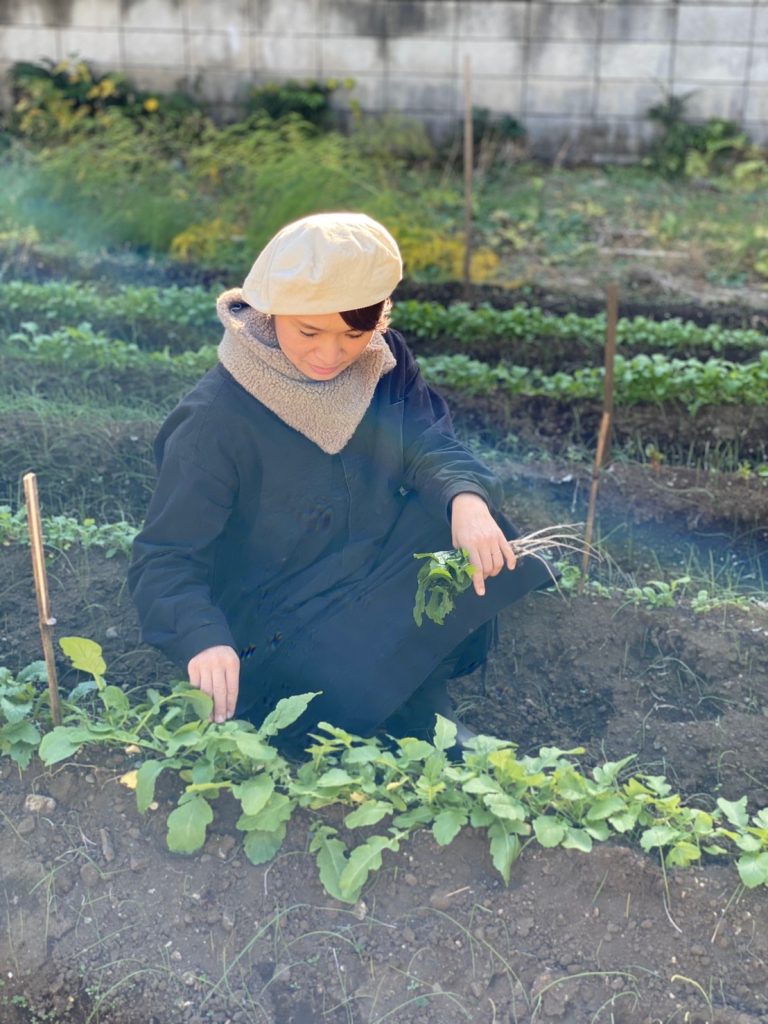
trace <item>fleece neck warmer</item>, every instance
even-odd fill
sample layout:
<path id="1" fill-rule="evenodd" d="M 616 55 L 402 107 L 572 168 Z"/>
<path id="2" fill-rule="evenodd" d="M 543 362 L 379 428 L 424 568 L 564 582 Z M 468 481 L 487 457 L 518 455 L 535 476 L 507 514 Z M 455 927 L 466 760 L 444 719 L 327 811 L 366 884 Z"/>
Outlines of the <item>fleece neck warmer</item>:
<path id="1" fill-rule="evenodd" d="M 272 318 L 247 304 L 240 289 L 230 289 L 218 297 L 217 313 L 226 330 L 218 349 L 219 360 L 238 383 L 288 425 L 304 435 L 328 454 L 336 454 L 345 447 L 365 414 L 379 380 L 396 365 L 396 360 L 382 334 L 377 331 L 358 359 L 333 379 L 317 381 L 307 377 L 283 354 L 277 339 Z"/>

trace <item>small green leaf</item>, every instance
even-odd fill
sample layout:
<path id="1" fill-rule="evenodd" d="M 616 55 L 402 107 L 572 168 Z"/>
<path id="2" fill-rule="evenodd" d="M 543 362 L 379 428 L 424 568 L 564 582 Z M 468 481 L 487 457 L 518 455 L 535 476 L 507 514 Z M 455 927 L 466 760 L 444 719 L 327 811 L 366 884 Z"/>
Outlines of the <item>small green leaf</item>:
<path id="1" fill-rule="evenodd" d="M 674 844 L 665 857 L 665 862 L 668 866 L 675 867 L 687 867 L 700 859 L 700 849 L 694 844 L 683 840 Z"/>
<path id="2" fill-rule="evenodd" d="M 343 899 L 352 902 L 356 901 L 371 871 L 376 870 L 381 866 L 383 849 L 397 849 L 397 841 L 383 836 L 371 836 L 367 842 L 357 847 L 352 851 L 339 879 L 339 890 Z"/>
<path id="3" fill-rule="evenodd" d="M 546 848 L 553 848 L 558 846 L 563 840 L 566 834 L 566 825 L 551 815 L 541 815 L 532 821 L 535 835 L 540 845 Z"/>
<path id="4" fill-rule="evenodd" d="M 13 724 L 24 719 L 32 708 L 32 702 L 17 703 L 9 700 L 5 696 L 0 696 L 0 716 L 4 718 L 9 723 Z"/>
<path id="5" fill-rule="evenodd" d="M 267 832 L 274 832 L 278 830 L 279 826 L 289 819 L 295 805 L 293 800 L 283 794 L 272 793 L 264 807 L 257 814 L 251 815 L 245 814 L 241 816 L 236 824 L 237 828 L 246 831 L 257 830 Z"/>
<path id="6" fill-rule="evenodd" d="M 271 736 L 295 722 L 306 710 L 313 697 L 320 695 L 317 691 L 293 696 L 281 699 L 273 710 L 266 717 L 258 728 L 259 737 Z"/>
<path id="7" fill-rule="evenodd" d="M 240 800 L 244 814 L 251 816 L 256 815 L 264 808 L 274 791 L 274 782 L 268 775 L 260 775 L 233 787 L 232 791 L 235 797 Z"/>
<path id="8" fill-rule="evenodd" d="M 452 841 L 466 823 L 468 816 L 466 811 L 455 809 L 447 809 L 440 812 L 435 819 L 432 829 L 432 833 L 437 843 L 442 846 L 447 845 Z"/>
<path id="9" fill-rule="evenodd" d="M 116 713 L 121 721 L 126 717 L 129 711 L 129 703 L 128 698 L 124 691 L 117 686 L 109 685 L 102 688 L 99 695 L 107 711 Z"/>
<path id="10" fill-rule="evenodd" d="M 611 826 L 619 833 L 625 833 L 631 830 L 637 824 L 637 813 L 628 809 L 616 814 L 610 816 L 608 820 Z"/>
<path id="11" fill-rule="evenodd" d="M 585 830 L 572 827 L 568 827 L 562 843 L 563 848 L 568 849 L 575 849 L 585 853 L 591 852 L 593 845 L 592 838 Z"/>
<path id="12" fill-rule="evenodd" d="M 194 688 L 187 690 L 178 691 L 174 694 L 174 698 L 178 698 L 187 702 L 192 706 L 194 712 L 201 721 L 208 721 L 213 709 L 213 701 L 210 695 Z"/>
<path id="13" fill-rule="evenodd" d="M 489 810 L 498 818 L 502 818 L 511 821 L 524 821 L 526 816 L 525 808 L 520 802 L 505 794 L 501 793 L 485 795 L 484 802 Z"/>
<path id="14" fill-rule="evenodd" d="M 739 828 L 746 828 L 748 823 L 747 804 L 747 797 L 745 795 L 737 801 L 729 801 L 723 798 L 718 798 L 717 805 L 724 814 L 729 822 Z"/>
<path id="15" fill-rule="evenodd" d="M 520 855 L 521 845 L 517 835 L 508 831 L 503 822 L 498 821 L 489 829 L 490 843 L 490 850 L 493 864 L 502 876 L 504 880 L 508 885 L 512 865 Z"/>
<path id="16" fill-rule="evenodd" d="M 434 736 L 434 745 L 437 749 L 445 751 L 454 746 L 456 742 L 457 728 L 456 723 L 438 714 L 436 716 L 436 726 Z"/>
<path id="17" fill-rule="evenodd" d="M 640 845 L 646 852 L 653 848 L 666 846 L 671 844 L 679 835 L 678 830 L 666 825 L 658 825 L 645 830 L 640 837 Z"/>
<path id="18" fill-rule="evenodd" d="M 254 732 L 239 730 L 232 737 L 240 753 L 251 760 L 264 764 L 274 760 L 277 755 L 277 750 L 265 742 Z"/>
<path id="19" fill-rule="evenodd" d="M 89 639 L 81 637 L 62 637 L 59 641 L 59 645 L 64 653 L 70 660 L 75 669 L 87 672 L 96 677 L 102 678 L 107 667 L 102 655 L 102 649 L 100 645 Z"/>
<path id="20" fill-rule="evenodd" d="M 737 862 L 738 872 L 742 882 L 747 888 L 754 888 L 759 885 L 768 885 L 768 852 L 746 854 L 739 858 Z"/>
<path id="21" fill-rule="evenodd" d="M 40 660 L 31 663 L 25 667 L 17 674 L 16 679 L 18 683 L 33 683 L 38 684 L 47 683 L 47 667 L 45 661 Z"/>
<path id="22" fill-rule="evenodd" d="M 286 825 L 282 823 L 274 831 L 251 830 L 245 835 L 243 843 L 245 855 L 252 864 L 257 865 L 270 861 L 279 851 L 286 835 Z"/>
<path id="23" fill-rule="evenodd" d="M 47 765 L 54 764 L 71 757 L 88 741 L 94 739 L 93 735 L 87 727 L 65 726 L 58 726 L 44 736 L 40 744 L 39 755 L 42 761 Z"/>
<path id="24" fill-rule="evenodd" d="M 606 821 L 598 821 L 583 824 L 585 831 L 594 839 L 601 842 L 609 839 L 611 834 L 609 827 Z"/>
<path id="25" fill-rule="evenodd" d="M 338 788 L 347 786 L 356 782 L 347 772 L 339 768 L 331 768 L 325 772 L 315 780 L 315 786 L 320 789 L 329 788 Z"/>
<path id="26" fill-rule="evenodd" d="M 144 813 L 155 798 L 155 788 L 156 780 L 159 775 L 168 764 L 167 760 L 146 760 L 139 768 L 137 772 L 136 799 L 139 812 Z"/>
<path id="27" fill-rule="evenodd" d="M 203 796 L 195 795 L 188 799 L 181 798 L 182 802 L 169 814 L 167 821 L 167 845 L 171 851 L 181 853 L 191 853 L 200 848 L 205 842 L 206 830 L 213 818 L 213 811 L 209 803 Z"/>
<path id="28" fill-rule="evenodd" d="M 598 797 L 588 809 L 586 817 L 591 822 L 605 819 L 620 813 L 626 809 L 626 802 L 622 797 L 617 794 L 609 794 L 609 795 Z"/>
<path id="29" fill-rule="evenodd" d="M 425 761 L 430 755 L 434 753 L 434 747 L 425 741 L 410 737 L 407 737 L 398 739 L 398 746 L 403 757 L 408 761 Z"/>
<path id="30" fill-rule="evenodd" d="M 344 823 L 347 828 L 365 827 L 373 825 L 379 822 L 385 816 L 392 813 L 393 808 L 392 805 L 383 801 L 369 800 L 360 805 L 357 809 L 347 814 L 344 819 Z"/>
<path id="31" fill-rule="evenodd" d="M 316 832 L 310 844 L 310 852 L 315 852 L 321 882 L 328 893 L 335 899 L 345 902 L 346 898 L 342 893 L 340 882 L 341 876 L 347 865 L 346 848 L 343 842 L 336 837 L 336 830 L 322 825 Z"/>

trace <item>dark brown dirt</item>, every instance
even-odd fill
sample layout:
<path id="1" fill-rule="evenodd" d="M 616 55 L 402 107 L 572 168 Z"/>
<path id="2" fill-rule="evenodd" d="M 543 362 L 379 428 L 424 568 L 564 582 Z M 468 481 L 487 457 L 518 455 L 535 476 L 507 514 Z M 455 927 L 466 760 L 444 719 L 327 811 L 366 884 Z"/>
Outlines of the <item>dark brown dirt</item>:
<path id="1" fill-rule="evenodd" d="M 692 415 L 682 404 L 671 402 L 663 405 L 620 406 L 615 409 L 612 431 L 616 448 L 634 452 L 636 457 L 644 458 L 655 449 L 668 464 L 713 463 L 719 453 L 733 461 L 768 462 L 768 406 L 705 406 Z M 513 435 L 516 448 L 544 449 L 555 457 L 563 457 L 572 445 L 594 451 L 602 412 L 600 403 L 582 400 L 565 404 L 552 399 L 497 394 L 472 396 L 442 388 L 459 427 L 481 436 L 491 444 L 496 444 L 507 435 Z"/>
<path id="2" fill-rule="evenodd" d="M 655 860 L 613 844 L 588 855 L 526 848 L 507 889 L 493 869 L 483 836 L 467 828 L 451 846 L 440 849 L 426 832 L 390 856 L 355 908 L 333 902 L 321 889 L 307 846 L 307 818 L 296 819 L 280 857 L 262 869 L 247 864 L 238 844 L 233 807 L 222 797 L 206 850 L 192 857 L 173 856 L 164 847 L 164 816 L 176 799 L 171 787 L 159 791 L 159 808 L 142 817 L 117 779 L 131 761 L 118 750 L 47 770 L 35 763 L 23 775 L 5 763 L 0 791 L 0 843 L 4 928 L 0 929 L 0 1020 L 5 1024 L 196 1024 L 310 1024 L 385 1024 L 570 1022 L 574 1024 L 755 1024 L 768 1022 L 768 904 L 762 891 L 744 893 L 732 868 L 711 866 L 663 874 Z M 753 807 L 768 805 L 768 754 L 764 740 L 768 690 L 768 614 L 714 613 L 702 617 L 677 609 L 638 611 L 608 600 L 539 595 L 508 611 L 482 693 L 480 673 L 454 684 L 454 695 L 470 724 L 515 739 L 526 752 L 544 744 L 587 747 L 586 762 L 637 752 L 639 765 L 667 775 L 691 800 L 708 807 L 716 797 L 748 794 Z M 110 681 L 131 687 L 169 679 L 169 663 L 138 643 L 136 622 L 124 589 L 125 560 L 74 550 L 52 559 L 49 571 L 58 636 L 79 632 L 104 644 Z M 16 668 L 40 657 L 28 551 L 11 546 L 0 551 L 0 663 Z M 29 814 L 23 800 L 32 791 L 54 798 L 51 811 Z M 75 681 L 61 664 L 64 686 Z"/>

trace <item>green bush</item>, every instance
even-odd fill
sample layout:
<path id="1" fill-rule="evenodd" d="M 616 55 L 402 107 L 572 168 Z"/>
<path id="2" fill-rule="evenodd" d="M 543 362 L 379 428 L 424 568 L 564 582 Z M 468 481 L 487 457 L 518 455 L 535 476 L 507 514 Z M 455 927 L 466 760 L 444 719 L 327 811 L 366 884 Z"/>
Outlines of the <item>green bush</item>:
<path id="1" fill-rule="evenodd" d="M 297 115 L 304 121 L 322 130 L 329 130 L 334 125 L 334 112 L 330 99 L 339 87 L 339 83 L 332 79 L 325 81 L 299 81 L 292 79 L 285 82 L 275 82 L 253 88 L 249 95 L 246 106 L 249 114 L 265 113 L 273 120 L 279 120 L 290 115 Z M 352 82 L 346 83 L 349 88 Z"/>
<path id="2" fill-rule="evenodd" d="M 14 102 L 11 124 L 13 130 L 26 138 L 45 143 L 65 140 L 88 120 L 97 118 L 107 112 L 120 114 L 143 122 L 156 118 L 163 120 L 182 118 L 200 111 L 199 105 L 188 95 L 180 92 L 165 94 L 141 90 L 135 87 L 125 75 L 115 72 L 98 73 L 88 62 L 75 59 L 56 62 L 45 58 L 38 63 L 18 62 L 12 66 L 9 74 Z"/>

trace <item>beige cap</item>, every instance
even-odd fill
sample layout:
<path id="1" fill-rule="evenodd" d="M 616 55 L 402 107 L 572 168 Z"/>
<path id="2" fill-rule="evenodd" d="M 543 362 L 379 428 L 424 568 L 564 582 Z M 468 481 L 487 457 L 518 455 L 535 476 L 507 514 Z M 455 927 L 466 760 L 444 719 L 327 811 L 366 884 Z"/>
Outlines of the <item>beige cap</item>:
<path id="1" fill-rule="evenodd" d="M 363 213 L 338 212 L 312 215 L 289 224 L 278 232 L 261 252 L 245 280 L 242 291 L 247 304 L 267 314 L 297 315 L 338 313 L 368 307 L 389 297 L 402 276 L 402 261 L 396 241 L 381 224 Z"/>

